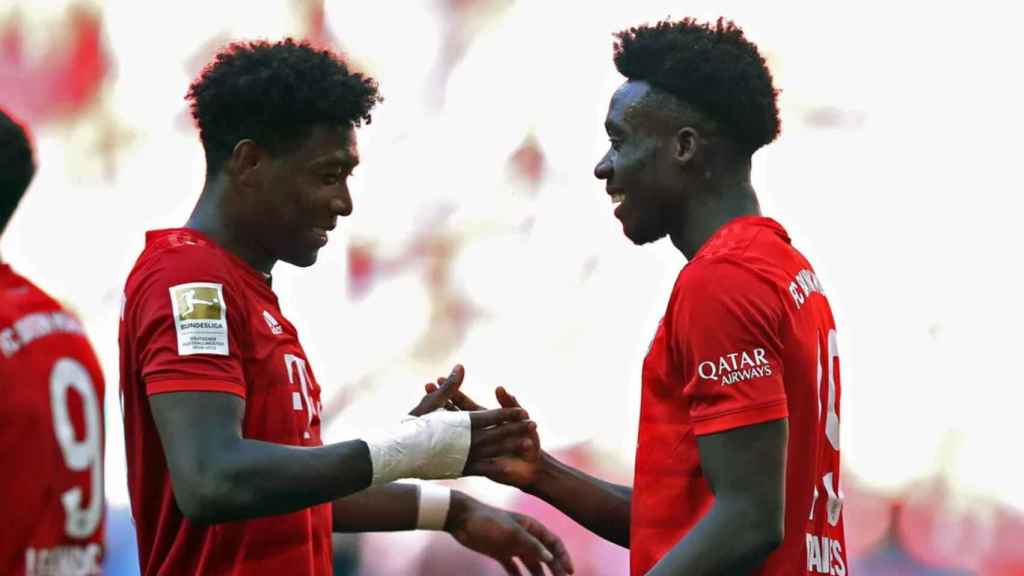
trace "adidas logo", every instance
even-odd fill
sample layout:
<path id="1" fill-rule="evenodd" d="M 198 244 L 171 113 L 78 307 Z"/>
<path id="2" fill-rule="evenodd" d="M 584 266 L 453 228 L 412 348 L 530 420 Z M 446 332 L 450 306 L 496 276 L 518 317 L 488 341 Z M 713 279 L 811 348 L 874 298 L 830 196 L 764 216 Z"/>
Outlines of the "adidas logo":
<path id="1" fill-rule="evenodd" d="M 262 314 L 265 321 L 273 334 L 278 335 L 282 334 L 283 330 L 281 326 L 277 320 L 268 312 L 265 309 Z"/>

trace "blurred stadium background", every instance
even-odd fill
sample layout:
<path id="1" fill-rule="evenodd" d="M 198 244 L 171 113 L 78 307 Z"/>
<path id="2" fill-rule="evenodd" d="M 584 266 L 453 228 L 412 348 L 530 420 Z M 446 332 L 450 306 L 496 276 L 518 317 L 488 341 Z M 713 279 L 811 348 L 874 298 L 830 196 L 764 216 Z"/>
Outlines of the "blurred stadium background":
<path id="1" fill-rule="evenodd" d="M 422 384 L 462 361 L 467 367 L 466 392 L 486 402 L 497 384 L 513 390 L 538 422 L 546 448 L 595 473 L 630 481 L 642 359 L 683 258 L 666 242 L 638 250 L 622 237 L 592 167 L 604 152 L 603 114 L 619 78 L 611 62 L 612 32 L 661 17 L 734 18 L 768 56 L 781 92 L 783 136 L 755 157 L 754 182 L 766 213 L 782 222 L 818 269 L 837 315 L 844 388 L 842 439 L 847 537 L 853 575 L 1024 574 L 1024 467 L 1020 462 L 1022 306 L 1019 141 L 1022 130 L 1019 30 L 1010 5 L 986 0 L 939 3 L 889 2 L 630 1 L 589 3 L 539 0 L 405 0 L 398 2 L 303 0 L 140 2 L 130 0 L 0 0 L 0 104 L 31 124 L 42 168 L 0 245 L 3 258 L 81 314 L 107 374 L 108 575 L 137 574 L 117 393 L 117 320 L 121 287 L 147 229 L 182 225 L 203 185 L 203 155 L 183 98 L 188 84 L 221 45 L 234 39 L 300 37 L 337 49 L 379 80 L 386 100 L 360 134 L 363 161 L 352 183 L 356 208 L 311 270 L 278 266 L 274 281 L 285 311 L 297 325 L 326 395 L 326 440 L 346 439 L 410 409 L 422 393 Z M 464 551 L 444 534 L 408 533 L 338 538 L 338 574 L 497 574 L 499 565 Z M 562 534 L 582 575 L 626 575 L 627 553 L 584 532 L 540 502 L 473 478 L 453 483 L 489 502 L 534 513 Z"/>

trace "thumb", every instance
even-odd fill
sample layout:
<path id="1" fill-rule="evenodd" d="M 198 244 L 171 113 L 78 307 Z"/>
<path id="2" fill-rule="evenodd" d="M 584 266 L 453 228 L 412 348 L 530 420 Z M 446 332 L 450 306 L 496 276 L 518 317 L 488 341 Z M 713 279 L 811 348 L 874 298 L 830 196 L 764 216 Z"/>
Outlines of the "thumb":
<path id="1" fill-rule="evenodd" d="M 449 376 L 447 377 L 447 381 L 451 383 L 454 382 L 461 385 L 465 375 L 465 371 L 464 367 L 460 364 L 456 364 L 453 368 Z"/>
<path id="2" fill-rule="evenodd" d="M 504 387 L 498 387 L 495 392 L 496 394 L 496 398 L 501 406 L 506 408 L 515 407 L 521 407 L 516 398 L 507 392 Z"/>
<path id="3" fill-rule="evenodd" d="M 450 400 L 455 393 L 460 389 L 464 376 L 464 370 L 461 365 L 456 365 L 449 376 L 438 380 L 438 385 L 434 385 L 435 390 L 439 386 L 441 398 L 445 401 Z"/>

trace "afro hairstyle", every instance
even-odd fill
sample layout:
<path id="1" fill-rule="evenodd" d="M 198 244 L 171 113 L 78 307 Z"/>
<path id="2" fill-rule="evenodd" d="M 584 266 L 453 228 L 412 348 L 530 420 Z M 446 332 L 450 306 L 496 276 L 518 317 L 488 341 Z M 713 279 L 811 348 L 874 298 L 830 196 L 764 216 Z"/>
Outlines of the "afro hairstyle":
<path id="1" fill-rule="evenodd" d="M 298 147 L 317 125 L 357 127 L 371 121 L 371 111 L 381 99 L 375 80 L 351 69 L 342 58 L 327 50 L 317 49 L 307 43 L 287 39 L 279 42 L 256 41 L 232 43 L 222 50 L 190 86 L 186 98 L 190 103 L 192 115 L 199 129 L 209 172 L 218 171 L 241 139 L 251 139 L 276 155 L 287 153 Z"/>
<path id="2" fill-rule="evenodd" d="M 777 96 L 772 77 L 764 59 L 756 47 L 733 22 L 720 18 L 714 24 L 698 22 L 690 17 L 679 21 L 665 20 L 628 29 L 615 34 L 614 61 L 619 72 L 631 81 L 645 81 L 658 90 L 669 93 L 721 127 L 742 153 L 751 154 L 777 137 L 780 130 Z"/>

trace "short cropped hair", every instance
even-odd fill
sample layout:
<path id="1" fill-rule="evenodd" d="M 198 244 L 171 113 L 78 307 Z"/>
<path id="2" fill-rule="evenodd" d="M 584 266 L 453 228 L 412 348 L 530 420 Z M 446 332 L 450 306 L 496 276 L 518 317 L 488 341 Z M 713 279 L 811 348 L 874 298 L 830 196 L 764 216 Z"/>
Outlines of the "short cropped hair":
<path id="1" fill-rule="evenodd" d="M 232 43 L 222 50 L 190 86 L 186 98 L 190 102 L 192 115 L 198 126 L 206 155 L 208 172 L 218 171 L 241 139 L 251 139 L 275 154 L 290 153 L 306 139 L 316 125 L 357 127 L 371 121 L 371 111 L 381 99 L 376 80 L 352 70 L 345 60 L 328 50 L 317 49 L 306 43 L 287 39 L 276 43 L 261 41 Z"/>
<path id="2" fill-rule="evenodd" d="M 645 81 L 658 90 L 669 93 L 705 116 L 724 130 L 742 153 L 751 154 L 777 137 L 780 130 L 777 94 L 770 71 L 757 48 L 733 22 L 719 18 L 713 25 L 687 18 L 680 21 L 665 20 L 624 30 L 615 35 L 614 62 L 619 72 L 631 81 Z"/>

